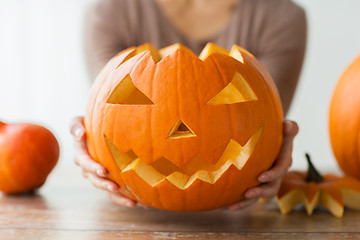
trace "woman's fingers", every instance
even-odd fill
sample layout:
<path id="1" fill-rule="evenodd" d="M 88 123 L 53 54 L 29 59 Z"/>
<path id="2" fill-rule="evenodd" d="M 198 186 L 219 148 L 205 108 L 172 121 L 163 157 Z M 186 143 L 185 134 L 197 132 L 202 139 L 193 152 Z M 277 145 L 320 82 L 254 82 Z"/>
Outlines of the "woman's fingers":
<path id="1" fill-rule="evenodd" d="M 84 177 L 89 179 L 92 184 L 96 187 L 107 191 L 113 192 L 117 192 L 119 189 L 118 185 L 113 182 L 113 181 L 102 178 L 89 172 L 83 171 L 83 175 Z"/>
<path id="2" fill-rule="evenodd" d="M 277 193 L 281 183 L 281 179 L 278 179 L 278 180 L 267 183 L 254 188 L 248 189 L 245 193 L 245 197 L 249 199 L 256 198 L 264 197 L 265 198 L 269 198 L 274 197 Z"/>
<path id="3" fill-rule="evenodd" d="M 293 140 L 295 137 L 298 131 L 298 127 L 296 123 L 292 121 L 286 121 L 285 120 L 283 129 L 284 133 L 284 136 L 282 146 L 275 164 L 271 169 L 260 174 L 258 178 L 259 181 L 264 183 L 266 182 L 270 182 L 278 179 L 284 176 L 289 168 L 290 168 L 292 161 L 292 152 Z"/>
<path id="4" fill-rule="evenodd" d="M 231 205 L 230 205 L 228 209 L 232 211 L 244 208 L 249 206 L 257 202 L 258 198 L 253 198 L 249 199 L 245 199 Z"/>
<path id="5" fill-rule="evenodd" d="M 81 167 L 84 171 L 92 173 L 101 177 L 106 177 L 107 173 L 106 169 L 101 165 L 95 162 L 89 155 L 86 145 L 87 144 L 83 142 L 79 142 L 75 141 L 74 146 L 75 144 L 75 153 L 74 162 Z"/>
<path id="6" fill-rule="evenodd" d="M 123 196 L 118 192 L 108 192 L 108 195 L 112 201 L 113 200 L 116 203 L 123 206 L 130 207 L 134 207 L 138 204 L 136 202 L 130 199 Z"/>
<path id="7" fill-rule="evenodd" d="M 124 206 L 131 207 L 136 206 L 136 202 L 123 196 L 119 192 L 119 186 L 114 182 L 103 177 L 107 177 L 107 172 L 105 168 L 101 165 L 95 162 L 91 157 L 88 151 L 86 141 L 86 133 L 84 125 L 84 117 L 76 117 L 71 121 L 70 126 L 70 131 L 73 136 L 75 140 L 74 144 L 75 152 L 74 162 L 81 167 L 84 177 L 88 179 L 94 186 L 100 189 L 107 191 L 110 198 L 116 203 Z"/>
<path id="8" fill-rule="evenodd" d="M 285 157 L 289 156 L 290 153 L 290 156 L 292 152 L 293 140 L 297 134 L 299 129 L 297 123 L 293 121 L 285 120 L 283 126 L 283 136 L 284 136 L 282 145 L 281 149 L 279 153 L 279 157 Z"/>
<path id="9" fill-rule="evenodd" d="M 71 121 L 70 126 L 70 131 L 73 136 L 74 136 L 75 140 L 74 146 L 75 152 L 74 162 L 81 167 L 83 171 L 89 172 L 99 176 L 104 177 L 108 174 L 105 168 L 101 165 L 97 163 L 90 157 L 85 140 L 85 136 L 84 119 L 83 117 L 76 117 Z"/>
<path id="10" fill-rule="evenodd" d="M 76 141 L 80 141 L 85 140 L 85 134 L 84 121 L 84 117 L 74 117 L 70 123 L 70 132 L 74 137 Z"/>
<path id="11" fill-rule="evenodd" d="M 266 198 L 270 198 L 275 197 L 280 187 L 282 179 L 279 179 L 277 180 L 267 184 L 265 184 L 261 187 L 261 191 L 262 191 L 261 197 Z"/>

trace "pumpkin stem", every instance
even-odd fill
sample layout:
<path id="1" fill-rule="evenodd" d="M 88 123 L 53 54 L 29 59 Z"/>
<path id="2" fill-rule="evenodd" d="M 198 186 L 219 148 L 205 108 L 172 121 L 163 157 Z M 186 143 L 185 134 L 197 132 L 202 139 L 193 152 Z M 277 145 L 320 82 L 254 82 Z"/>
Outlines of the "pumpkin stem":
<path id="1" fill-rule="evenodd" d="M 307 176 L 305 180 L 307 181 L 305 182 L 312 182 L 310 181 L 317 182 L 322 182 L 323 180 L 323 179 L 322 175 L 318 172 L 314 166 L 311 161 L 310 155 L 307 153 L 305 153 L 306 158 L 308 162 L 308 171 Z"/>

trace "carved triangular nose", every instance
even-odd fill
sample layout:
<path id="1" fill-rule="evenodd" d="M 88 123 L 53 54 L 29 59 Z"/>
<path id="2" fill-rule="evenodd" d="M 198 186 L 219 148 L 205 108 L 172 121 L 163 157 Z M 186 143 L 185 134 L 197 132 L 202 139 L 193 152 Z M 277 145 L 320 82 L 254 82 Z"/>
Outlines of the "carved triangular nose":
<path id="1" fill-rule="evenodd" d="M 196 136 L 192 130 L 180 119 L 175 123 L 175 124 L 171 130 L 168 136 L 169 139 L 175 139 L 192 137 Z"/>

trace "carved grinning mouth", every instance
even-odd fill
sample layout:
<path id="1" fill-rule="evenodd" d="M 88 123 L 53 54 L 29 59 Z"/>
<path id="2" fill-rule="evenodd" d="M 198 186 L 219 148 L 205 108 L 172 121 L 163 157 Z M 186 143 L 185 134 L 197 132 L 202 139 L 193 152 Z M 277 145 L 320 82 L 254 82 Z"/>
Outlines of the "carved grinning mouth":
<path id="1" fill-rule="evenodd" d="M 123 172 L 133 170 L 140 177 L 150 185 L 155 186 L 166 179 L 180 189 L 185 189 L 188 187 L 197 179 L 213 184 L 217 181 L 228 168 L 233 164 L 237 169 L 241 170 L 252 154 L 259 140 L 263 130 L 263 126 L 262 125 L 242 147 L 236 140 L 231 139 L 217 163 L 213 165 L 209 163 L 199 155 L 194 158 L 181 168 L 178 167 L 165 158 L 161 158 L 149 165 L 145 163 L 131 150 L 125 153 L 120 151 L 110 139 L 106 135 L 105 137 L 108 147 L 113 158 L 119 168 Z"/>

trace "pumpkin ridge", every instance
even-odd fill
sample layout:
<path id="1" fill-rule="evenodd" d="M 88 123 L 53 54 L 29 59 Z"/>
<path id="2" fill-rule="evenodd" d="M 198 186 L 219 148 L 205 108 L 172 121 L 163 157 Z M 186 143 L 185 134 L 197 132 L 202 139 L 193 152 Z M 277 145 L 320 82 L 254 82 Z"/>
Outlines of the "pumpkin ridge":
<path id="1" fill-rule="evenodd" d="M 175 69 L 176 75 L 176 87 L 177 91 L 174 91 L 176 95 L 175 97 L 176 101 L 176 106 L 178 106 L 177 111 L 177 116 L 182 116 L 182 101 L 180 101 L 180 89 L 181 89 L 180 85 L 181 73 L 180 69 L 181 69 L 180 65 L 182 62 L 181 60 L 180 62 L 182 55 L 180 49 L 177 49 L 175 54 L 176 56 L 176 63 L 174 67 L 176 70 Z M 183 143 L 182 141 L 179 143 L 182 150 L 181 152 L 180 150 L 180 157 L 181 161 L 179 162 L 183 163 L 185 160 L 184 151 L 184 147 L 186 148 Z"/>
<path id="2" fill-rule="evenodd" d="M 357 152 L 356 156 L 357 158 L 354 165 L 358 168 L 357 169 L 356 172 L 359 173 L 360 173 L 360 149 L 359 147 L 357 148 Z M 356 146 L 359 146 L 360 142 L 360 124 L 358 124 L 357 129 L 357 133 Z M 357 178 L 358 176 L 359 178 L 360 174 L 358 174 Z"/>
<path id="3" fill-rule="evenodd" d="M 91 88 L 91 91 L 96 91 L 92 89 L 98 89 L 95 94 L 90 95 L 90 100 L 94 105 L 94 109 L 98 109 L 100 104 L 100 99 L 103 98 L 102 94 L 98 94 L 106 87 L 105 84 L 101 84 L 103 80 L 107 80 L 105 82 L 113 81 L 112 80 L 113 75 L 115 71 L 116 73 L 117 68 L 113 69 L 111 67 L 115 64 L 125 55 L 123 59 L 121 64 L 116 64 L 119 66 L 125 63 L 124 59 L 126 59 L 131 52 L 126 51 L 122 54 L 118 54 L 109 61 L 101 72 L 100 72 Z M 90 155 L 95 159 L 100 159 L 101 154 L 101 150 L 96 147 L 91 147 L 92 143 L 90 143 L 92 137 L 93 137 L 91 133 L 97 133 L 96 128 L 103 125 L 103 119 L 101 124 L 95 124 L 96 122 L 94 112 L 89 109 L 86 110 L 88 117 L 85 117 L 84 121 L 86 132 L 86 137 L 89 145 L 88 147 Z M 103 132 L 102 126 L 98 134 L 101 135 L 100 133 Z M 133 66 L 131 66 L 129 72 L 131 72 Z M 139 59 L 143 58 L 140 55 Z M 126 61 L 127 65 L 129 63 Z M 101 137 L 100 135 L 96 137 Z M 129 60 L 133 58 L 129 58 Z"/>
<path id="4" fill-rule="evenodd" d="M 229 84 L 230 84 L 232 80 L 227 83 L 226 82 L 224 74 L 223 74 L 219 68 L 219 63 L 218 63 L 216 58 L 211 58 L 214 63 L 216 67 L 215 68 L 221 77 L 223 81 L 224 85 L 223 89 Z M 235 128 L 234 127 L 234 122 L 232 116 L 233 116 L 233 112 L 231 110 L 231 106 L 228 104 L 227 103 L 228 113 L 230 116 L 230 122 L 231 132 L 232 134 Z M 213 98 L 207 103 L 208 104 Z M 236 72 L 236 70 L 234 74 L 235 76 Z M 209 55 L 208 58 L 210 57 Z M 217 94 L 216 95 L 217 97 Z"/>
<path id="5" fill-rule="evenodd" d="M 153 108 L 150 108 L 150 121 L 148 121 L 149 123 L 149 130 L 151 139 L 150 140 L 151 144 L 150 151 L 151 151 L 150 155 L 154 158 L 154 154 L 153 147 L 154 149 L 153 135 L 152 130 L 153 132 L 153 126 L 152 128 L 153 122 L 153 113 L 152 115 Z M 157 68 L 156 66 L 154 69 L 154 74 L 150 75 L 152 76 L 151 80 L 150 89 L 150 97 L 153 98 L 153 87 L 152 87 L 154 80 L 154 75 L 156 74 Z"/>
<path id="6" fill-rule="evenodd" d="M 219 65 L 216 58 L 212 55 L 217 52 L 213 52 L 205 58 L 204 62 L 208 61 L 212 61 L 215 67 L 214 69 L 215 69 L 218 74 L 221 78 L 223 83 L 222 90 L 221 88 L 220 92 L 233 80 L 230 80 L 227 84 L 226 79 L 226 74 L 225 74 L 220 70 Z M 232 118 L 232 114 L 230 105 L 227 105 L 228 110 L 227 113 L 230 119 L 230 132 L 233 133 L 234 129 L 234 122 Z M 207 103 L 208 106 L 209 104 L 209 103 L 214 97 L 218 95 L 218 92 L 215 96 L 210 99 Z M 236 70 L 234 70 L 234 75 L 236 74 Z M 205 46 L 204 50 L 206 48 Z M 202 54 L 201 52 L 200 56 Z M 233 137 L 234 139 L 234 136 Z M 225 148 L 226 150 L 226 147 Z"/>
<path id="7" fill-rule="evenodd" d="M 115 69 L 119 68 L 121 65 L 133 57 L 137 55 L 136 52 L 136 48 L 134 47 L 130 48 L 129 47 L 128 52 L 129 52 L 127 56 L 117 65 Z M 115 56 L 116 58 L 119 54 Z"/>

